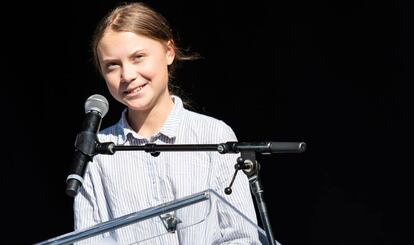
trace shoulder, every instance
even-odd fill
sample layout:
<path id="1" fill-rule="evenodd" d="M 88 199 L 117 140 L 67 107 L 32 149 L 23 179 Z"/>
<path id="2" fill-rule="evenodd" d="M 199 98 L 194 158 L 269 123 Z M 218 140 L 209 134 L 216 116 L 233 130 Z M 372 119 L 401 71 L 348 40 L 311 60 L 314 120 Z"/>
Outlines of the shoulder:
<path id="1" fill-rule="evenodd" d="M 211 127 L 224 128 L 229 127 L 225 122 L 220 119 L 207 115 L 185 109 L 184 108 L 183 119 L 183 120 L 189 124 L 190 125 L 197 127 L 204 127 L 208 126 Z"/>
<path id="2" fill-rule="evenodd" d="M 198 138 L 203 138 L 208 141 L 227 140 L 235 140 L 236 137 L 233 130 L 227 123 L 220 119 L 210 116 L 192 111 L 185 109 L 184 110 L 181 126 L 181 128 L 186 131 L 198 136 Z"/>
<path id="3" fill-rule="evenodd" d="M 112 142 L 116 141 L 119 137 L 120 136 L 122 136 L 122 130 L 120 130 L 120 127 L 119 122 L 115 124 L 114 124 L 99 131 L 97 135 L 99 140 L 102 142 L 108 141 L 112 141 Z"/>

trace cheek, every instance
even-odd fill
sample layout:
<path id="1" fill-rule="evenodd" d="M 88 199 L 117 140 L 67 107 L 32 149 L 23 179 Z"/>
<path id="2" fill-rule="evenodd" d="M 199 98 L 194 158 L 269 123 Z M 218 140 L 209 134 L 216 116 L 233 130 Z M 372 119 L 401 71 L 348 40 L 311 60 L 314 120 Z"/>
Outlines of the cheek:
<path id="1" fill-rule="evenodd" d="M 157 72 L 159 69 L 159 65 L 155 65 L 157 64 L 154 62 L 148 62 L 144 64 L 142 64 L 139 68 L 139 73 L 140 75 L 148 80 L 152 80 L 153 79 L 157 76 Z"/>
<path id="2" fill-rule="evenodd" d="M 141 70 L 141 74 L 149 78 L 153 78 L 164 79 L 165 77 L 165 73 L 169 72 L 168 71 L 167 65 L 165 59 L 157 58 L 159 59 L 154 59 L 149 62 L 145 63 Z"/>
<path id="3" fill-rule="evenodd" d="M 119 88 L 119 84 L 118 80 L 113 76 L 109 75 L 107 76 L 105 76 L 104 79 L 106 82 L 108 88 L 113 91 L 118 89 Z"/>

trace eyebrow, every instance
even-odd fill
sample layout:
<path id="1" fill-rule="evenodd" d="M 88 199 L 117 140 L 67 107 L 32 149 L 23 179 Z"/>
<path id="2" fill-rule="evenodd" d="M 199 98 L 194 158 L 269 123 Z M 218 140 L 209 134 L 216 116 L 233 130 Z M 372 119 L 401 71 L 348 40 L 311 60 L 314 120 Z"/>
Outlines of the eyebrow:
<path id="1" fill-rule="evenodd" d="M 127 57 L 130 58 L 128 59 L 132 58 L 138 54 L 142 52 L 144 52 L 147 50 L 145 49 L 140 49 L 135 51 Z M 104 59 L 103 58 L 102 63 L 109 63 L 118 61 L 118 59 L 114 58 L 116 59 L 107 58 L 109 59 Z"/>
<path id="2" fill-rule="evenodd" d="M 140 49 L 138 50 L 137 50 L 130 55 L 129 54 L 128 58 L 132 58 L 138 54 L 146 51 L 146 49 Z"/>
<path id="3" fill-rule="evenodd" d="M 115 62 L 118 60 L 116 59 L 103 59 L 102 62 L 102 64 L 110 63 Z"/>

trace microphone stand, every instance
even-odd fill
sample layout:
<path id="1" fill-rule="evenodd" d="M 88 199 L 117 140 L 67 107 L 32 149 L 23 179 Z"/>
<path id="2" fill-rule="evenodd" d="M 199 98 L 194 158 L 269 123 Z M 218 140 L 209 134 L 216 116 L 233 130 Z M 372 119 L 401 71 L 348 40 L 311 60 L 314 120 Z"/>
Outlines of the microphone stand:
<path id="1" fill-rule="evenodd" d="M 300 153 L 305 151 L 307 145 L 303 142 L 261 142 L 257 143 L 235 142 L 229 142 L 218 144 L 163 144 L 159 145 L 151 143 L 138 146 L 118 146 L 111 142 L 99 143 L 101 142 L 96 141 L 96 154 L 107 154 L 111 155 L 118 151 L 141 150 L 149 153 L 155 157 L 159 155 L 161 151 L 168 151 L 172 152 L 181 151 L 217 151 L 222 154 L 231 153 L 241 153 L 241 157 L 238 157 L 234 175 L 229 186 L 225 188 L 225 193 L 229 196 L 232 192 L 231 187 L 239 170 L 243 170 L 249 181 L 251 191 L 255 197 L 255 199 L 264 230 L 265 230 L 268 242 L 271 245 L 276 245 L 271 226 L 264 198 L 264 191 L 259 176 L 260 165 L 256 158 L 257 153 L 265 154 L 280 153 Z"/>
<path id="2" fill-rule="evenodd" d="M 236 176 L 238 171 L 242 169 L 248 178 L 250 186 L 251 192 L 253 193 L 257 205 L 264 230 L 265 230 L 268 242 L 269 245 L 276 245 L 271 226 L 265 202 L 264 197 L 263 188 L 259 176 L 260 165 L 256 158 L 256 152 L 252 151 L 242 151 L 241 156 L 237 159 L 237 163 L 234 168 L 236 169 L 230 184 L 229 187 L 225 188 L 225 193 L 229 196 L 232 192 L 231 186 L 234 182 Z"/>

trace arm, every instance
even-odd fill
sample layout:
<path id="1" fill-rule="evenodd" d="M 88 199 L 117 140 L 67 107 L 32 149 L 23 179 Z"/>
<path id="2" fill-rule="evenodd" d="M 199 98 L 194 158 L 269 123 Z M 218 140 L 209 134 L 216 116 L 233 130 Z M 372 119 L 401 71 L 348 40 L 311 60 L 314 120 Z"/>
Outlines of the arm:
<path id="1" fill-rule="evenodd" d="M 92 184 L 89 168 L 85 174 L 84 178 L 84 182 L 78 194 L 75 198 L 74 203 L 74 220 L 75 230 L 81 229 L 83 228 L 92 226 L 99 223 L 100 219 L 97 206 Z"/>
<path id="2" fill-rule="evenodd" d="M 74 226 L 75 230 L 77 230 L 93 226 L 97 224 L 102 222 L 101 217 L 96 198 L 94 185 L 93 184 L 93 177 L 91 176 L 97 177 L 97 176 L 91 168 L 92 162 L 89 162 L 88 166 L 86 170 L 84 178 L 84 182 L 81 188 L 74 200 Z M 99 236 L 89 238 L 81 241 L 75 244 L 99 244 L 98 240 L 103 238 L 100 234 Z"/>
<path id="3" fill-rule="evenodd" d="M 256 214 L 247 177 L 244 173 L 238 173 L 235 181 L 233 185 L 233 192 L 229 195 L 224 195 L 224 189 L 229 185 L 235 170 L 233 166 L 237 163 L 236 161 L 240 154 L 221 154 L 217 153 L 212 155 L 215 167 L 216 184 L 216 191 L 252 221 L 257 224 Z M 232 210 L 229 208 L 219 204 L 217 207 L 219 219 L 219 223 L 221 234 L 220 244 L 260 244 L 257 230 L 251 224 L 244 220 Z M 238 141 L 232 129 L 226 124 L 222 123 L 221 132 L 218 139 L 219 143 L 223 143 L 229 141 Z"/>

